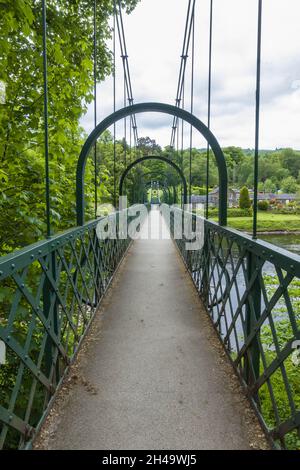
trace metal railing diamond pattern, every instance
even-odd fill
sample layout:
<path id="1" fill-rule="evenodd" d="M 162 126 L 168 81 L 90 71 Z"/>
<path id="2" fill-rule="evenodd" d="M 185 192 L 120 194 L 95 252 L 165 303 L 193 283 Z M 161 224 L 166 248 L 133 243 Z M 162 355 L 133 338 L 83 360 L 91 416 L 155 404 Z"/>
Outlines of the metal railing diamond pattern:
<path id="1" fill-rule="evenodd" d="M 96 233 L 98 220 L 23 249 L 0 259 L 0 280 L 1 286 L 0 309 L 0 339 L 6 344 L 6 362 L 0 368 L 0 448 L 24 448 L 30 442 L 47 411 L 49 403 L 62 380 L 67 369 L 74 357 L 104 294 L 108 287 L 115 271 L 130 243 L 129 239 L 113 239 L 99 240 Z"/>
<path id="2" fill-rule="evenodd" d="M 0 367 L 0 448 L 25 448 L 29 446 L 49 408 L 49 404 L 75 355 L 118 265 L 130 243 L 130 239 L 113 238 L 99 241 L 96 232 L 97 220 L 4 257 L 0 261 L 0 339 L 5 343 L 7 352 L 6 363 Z M 188 251 L 184 239 L 175 240 L 182 257 L 211 318 L 214 326 L 267 434 L 277 447 L 300 448 L 300 365 L 293 361 L 295 339 L 300 341 L 300 257 L 262 241 L 254 240 L 239 232 L 209 221 L 204 221 L 204 245 L 200 250 Z M 171 234 L 174 234 L 174 218 L 171 211 Z M 195 231 L 197 215 L 193 215 L 193 226 Z"/>
<path id="3" fill-rule="evenodd" d="M 212 221 L 204 220 L 204 246 L 196 251 L 187 251 L 184 239 L 175 241 L 195 285 L 204 303 L 222 343 L 251 401 L 268 436 L 276 447 L 300 449 L 300 364 L 293 360 L 293 356 L 296 352 L 295 345 L 300 338 L 300 256 L 260 240 L 254 240 L 242 233 L 227 227 L 222 227 Z M 171 221 L 171 233 L 174 238 L 174 212 Z M 193 214 L 193 228 L 195 231 L 197 215 Z"/>

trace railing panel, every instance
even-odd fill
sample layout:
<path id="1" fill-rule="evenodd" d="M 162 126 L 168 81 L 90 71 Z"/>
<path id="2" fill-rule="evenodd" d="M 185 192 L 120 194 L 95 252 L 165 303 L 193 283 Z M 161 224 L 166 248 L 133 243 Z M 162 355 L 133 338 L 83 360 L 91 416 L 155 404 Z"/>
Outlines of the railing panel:
<path id="1" fill-rule="evenodd" d="M 259 240 L 252 240 L 249 236 L 232 229 L 221 227 L 212 221 L 204 221 L 204 245 L 199 251 L 186 251 L 185 240 L 175 240 L 179 250 L 210 316 L 214 326 L 241 380 L 267 434 L 277 447 L 300 449 L 300 366 L 295 341 L 300 339 L 300 256 Z M 171 232 L 174 236 L 174 214 L 171 220 Z M 193 215 L 193 222 L 195 228 L 197 215 Z"/>
<path id="2" fill-rule="evenodd" d="M 77 228 L 0 259 L 0 339 L 6 345 L 6 363 L 0 366 L 0 448 L 24 448 L 32 439 L 46 412 L 50 400 L 53 396 L 77 350 L 120 261 L 129 245 L 129 239 L 99 240 L 96 231 L 98 221 L 94 221 L 81 228 Z"/>
<path id="3" fill-rule="evenodd" d="M 6 363 L 0 367 L 0 448 L 24 448 L 33 437 L 47 410 L 49 403 L 75 354 L 119 263 L 129 244 L 129 239 L 98 240 L 96 233 L 96 221 L 0 259 L 0 338 L 6 345 Z M 255 241 L 240 232 L 219 226 L 213 222 L 205 221 L 204 245 L 200 250 L 187 251 L 184 238 L 176 241 L 179 250 L 223 344 L 269 437 L 279 446 L 286 448 L 300 448 L 300 367 L 295 360 L 294 340 L 300 340 L 300 257 L 262 241 Z M 171 232 L 174 231 L 174 220 L 171 216 Z M 196 215 L 192 220 L 196 227 Z"/>

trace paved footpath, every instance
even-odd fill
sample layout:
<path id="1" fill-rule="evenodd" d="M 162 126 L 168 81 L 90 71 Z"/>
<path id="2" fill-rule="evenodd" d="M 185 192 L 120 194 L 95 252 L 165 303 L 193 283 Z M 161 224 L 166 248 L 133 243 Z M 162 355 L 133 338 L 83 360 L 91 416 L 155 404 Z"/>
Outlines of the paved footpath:
<path id="1" fill-rule="evenodd" d="M 255 423 L 249 424 L 253 418 L 240 391 L 239 386 L 226 359 L 221 355 L 214 331 L 176 249 L 171 240 L 138 240 L 133 243 L 99 312 L 79 358 L 69 385 L 64 392 L 63 405 L 58 403 L 58 412 L 54 412 L 41 435 L 38 447 L 50 449 L 102 449 L 107 450 L 132 449 L 250 449 L 249 435 L 254 435 L 259 429 Z"/>

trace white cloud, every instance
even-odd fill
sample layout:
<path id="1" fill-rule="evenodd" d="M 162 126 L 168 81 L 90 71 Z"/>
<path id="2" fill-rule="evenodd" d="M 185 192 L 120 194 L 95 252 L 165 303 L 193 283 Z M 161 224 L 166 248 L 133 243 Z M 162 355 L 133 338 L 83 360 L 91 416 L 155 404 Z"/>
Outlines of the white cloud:
<path id="1" fill-rule="evenodd" d="M 257 17 L 257 0 L 214 0 L 214 30 L 212 84 L 212 130 L 222 145 L 254 146 L 254 129 Z M 263 7 L 261 116 L 260 148 L 270 148 L 290 146 L 300 148 L 299 122 L 300 114 L 300 38 L 299 34 L 300 0 L 264 0 Z M 177 84 L 187 5 L 188 0 L 141 0 L 136 9 L 130 16 L 124 18 L 134 98 L 135 102 L 158 101 L 174 104 Z M 196 21 L 195 96 L 194 112 L 201 120 L 206 121 L 207 109 L 207 77 L 208 53 L 209 0 L 197 0 Z M 139 135 L 148 135 L 162 145 L 167 145 L 170 140 L 172 118 L 146 114 L 137 116 Z M 112 112 L 112 79 L 98 86 L 98 106 L 99 120 Z M 117 70 L 117 108 L 123 107 L 123 89 L 121 58 Z M 82 122 L 87 132 L 93 128 L 93 104 Z M 190 64 L 188 64 L 187 75 L 186 102 L 187 110 L 190 105 Z M 203 139 L 199 136 L 194 136 L 195 145 L 203 146 Z M 185 126 L 185 145 L 188 145 L 188 126 Z M 122 124 L 118 124 L 118 133 L 122 133 Z"/>

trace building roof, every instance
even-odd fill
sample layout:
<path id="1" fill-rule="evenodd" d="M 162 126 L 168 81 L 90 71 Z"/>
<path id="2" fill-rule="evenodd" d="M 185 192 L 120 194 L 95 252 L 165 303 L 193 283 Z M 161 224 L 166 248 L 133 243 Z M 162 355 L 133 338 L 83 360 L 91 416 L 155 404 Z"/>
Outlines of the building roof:
<path id="1" fill-rule="evenodd" d="M 282 200 L 294 200 L 298 197 L 297 196 L 296 194 L 291 194 L 284 193 L 280 194 L 278 194 L 274 197 L 277 199 Z"/>
<path id="2" fill-rule="evenodd" d="M 284 193 L 280 194 L 268 193 L 263 193 L 259 192 L 258 195 L 258 201 L 268 201 L 273 200 L 284 201 L 297 200 L 297 194 L 290 194 Z M 206 195 L 191 195 L 191 203 L 206 203 Z M 219 193 L 219 188 L 217 187 L 209 193 L 209 198 L 208 196 L 209 203 L 213 201 Z M 241 191 L 234 189 L 230 189 L 229 191 L 234 192 L 238 196 Z M 253 199 L 253 191 L 249 191 L 250 199 Z"/>

